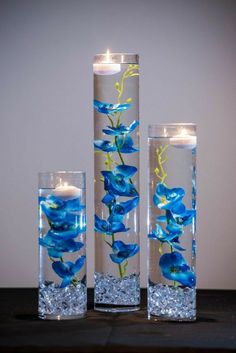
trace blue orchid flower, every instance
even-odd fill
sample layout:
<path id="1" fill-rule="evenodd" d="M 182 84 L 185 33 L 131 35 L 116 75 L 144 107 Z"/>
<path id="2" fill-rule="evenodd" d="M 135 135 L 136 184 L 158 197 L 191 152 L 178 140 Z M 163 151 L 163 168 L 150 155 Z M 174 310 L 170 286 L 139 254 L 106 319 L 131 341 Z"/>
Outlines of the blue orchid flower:
<path id="1" fill-rule="evenodd" d="M 156 224 L 156 231 L 155 229 L 152 233 L 148 234 L 148 237 L 151 239 L 157 240 L 163 243 L 167 243 L 174 248 L 180 251 L 182 251 L 186 250 L 179 245 L 178 246 L 179 240 L 179 236 L 181 236 L 183 234 L 182 229 L 178 228 L 179 229 L 175 229 L 173 228 L 171 229 L 167 227 L 167 229 L 169 232 L 170 233 L 165 232 L 159 224 Z"/>
<path id="2" fill-rule="evenodd" d="M 83 266 L 85 262 L 85 256 L 81 256 L 75 263 L 69 262 L 71 261 L 64 262 L 56 261 L 52 263 L 52 267 L 55 272 L 58 276 L 62 278 L 63 280 L 60 286 L 62 288 L 66 287 L 69 283 L 70 284 L 73 278 L 76 274 L 79 270 L 80 271 Z"/>
<path id="3" fill-rule="evenodd" d="M 112 243 L 113 254 L 110 254 L 110 257 L 112 261 L 118 264 L 120 264 L 127 259 L 133 256 L 139 252 L 139 245 L 137 244 L 125 244 L 124 242 L 120 241 L 116 241 Z"/>
<path id="4" fill-rule="evenodd" d="M 79 213 L 85 206 L 80 204 L 80 201 L 77 199 L 66 201 L 57 206 L 54 198 L 52 202 L 52 197 L 48 200 L 40 202 L 40 206 L 42 211 L 46 216 L 48 220 L 50 227 L 55 230 L 65 231 L 68 230 L 74 230 L 75 226 L 80 227 L 80 233 L 84 232 L 86 228 L 86 224 L 85 215 Z"/>
<path id="5" fill-rule="evenodd" d="M 195 286 L 196 282 L 196 278 L 194 272 L 190 270 L 190 268 L 187 264 L 183 256 L 179 253 L 175 251 L 171 253 L 167 253 L 161 256 L 159 263 L 160 266 L 164 277 L 170 280 L 176 281 L 180 283 L 185 286 L 191 287 Z"/>
<path id="6" fill-rule="evenodd" d="M 102 176 L 103 174 L 104 180 L 104 189 L 112 195 L 125 196 L 131 197 L 138 196 L 138 193 L 133 184 L 130 183 L 129 179 L 137 172 L 137 168 L 132 166 L 124 165 L 119 165 L 112 171 L 101 171 Z"/>
<path id="7" fill-rule="evenodd" d="M 170 210 L 178 203 L 182 200 L 185 194 L 185 192 L 183 188 L 168 188 L 162 183 L 158 183 L 156 189 L 155 193 L 153 197 L 153 201 L 155 205 L 156 206 L 161 209 Z"/>
<path id="8" fill-rule="evenodd" d="M 70 200 L 64 201 L 65 205 L 64 206 L 67 212 L 79 213 L 81 211 L 85 209 L 85 205 L 81 204 L 80 198 L 74 198 L 76 199 L 72 199 Z"/>
<path id="9" fill-rule="evenodd" d="M 62 230 L 52 229 L 52 228 L 48 231 L 48 235 L 53 238 L 57 240 L 63 240 L 72 239 L 76 238 L 79 234 L 83 233 L 86 231 L 86 227 L 85 225 L 81 227 L 80 225 L 72 227 L 68 230 Z"/>
<path id="10" fill-rule="evenodd" d="M 108 115 L 116 113 L 121 112 L 128 109 L 128 108 L 132 105 L 127 103 L 123 104 L 117 104 L 107 103 L 96 100 L 94 100 L 94 108 L 100 113 Z"/>
<path id="11" fill-rule="evenodd" d="M 117 215 L 124 215 L 128 213 L 135 208 L 136 208 L 139 202 L 139 197 L 134 197 L 133 199 L 123 202 L 117 202 L 116 205 L 115 203 L 111 209 L 112 213 L 112 214 Z"/>
<path id="12" fill-rule="evenodd" d="M 135 120 L 128 126 L 126 126 L 122 124 L 120 124 L 116 127 L 112 126 L 107 126 L 107 129 L 103 129 L 102 132 L 108 135 L 118 136 L 119 135 L 125 135 L 133 132 L 139 124 L 139 121 Z"/>
<path id="13" fill-rule="evenodd" d="M 39 238 L 39 244 L 44 247 L 48 248 L 48 253 L 50 257 L 60 258 L 61 257 L 63 252 L 75 252 L 80 250 L 84 245 L 82 242 L 76 242 L 72 239 L 65 239 L 67 240 L 62 239 L 58 240 L 51 236 L 50 231 L 49 231 L 46 236 L 42 237 L 44 238 Z"/>
<path id="14" fill-rule="evenodd" d="M 117 149 L 118 150 L 122 153 L 128 154 L 136 152 L 140 149 L 133 147 L 134 144 L 132 138 L 129 136 L 121 136 L 123 135 L 116 137 Z"/>
<path id="15" fill-rule="evenodd" d="M 106 193 L 104 197 L 102 199 L 102 203 L 103 203 L 108 206 L 109 206 L 113 205 L 116 201 L 116 197 L 112 194 L 111 195 L 108 191 L 108 193 Z"/>
<path id="16" fill-rule="evenodd" d="M 171 215 L 175 222 L 180 225 L 185 226 L 186 226 L 192 223 L 193 220 L 196 216 L 196 210 L 186 210 L 185 206 L 182 204 L 177 204 L 171 211 Z"/>
<path id="17" fill-rule="evenodd" d="M 82 205 L 80 201 L 80 198 L 76 197 L 78 198 L 67 200 L 63 200 L 56 196 L 52 194 L 46 198 L 44 197 L 45 198 L 40 197 L 39 199 L 39 203 L 41 203 L 41 201 L 44 201 L 44 205 L 46 202 L 47 207 L 51 208 L 54 210 L 62 210 L 70 212 L 79 212 L 84 209 L 85 209 L 85 205 Z"/>
<path id="18" fill-rule="evenodd" d="M 120 217 L 113 216 L 109 216 L 107 221 L 105 220 L 100 219 L 96 214 L 95 216 L 95 231 L 108 235 L 111 235 L 120 232 L 125 232 L 129 230 L 129 228 L 126 228 L 124 224 L 121 221 Z"/>
<path id="19" fill-rule="evenodd" d="M 94 144 L 95 149 L 100 150 L 104 152 L 113 152 L 117 150 L 117 147 L 110 142 L 111 141 L 103 140 L 96 140 L 95 139 Z"/>

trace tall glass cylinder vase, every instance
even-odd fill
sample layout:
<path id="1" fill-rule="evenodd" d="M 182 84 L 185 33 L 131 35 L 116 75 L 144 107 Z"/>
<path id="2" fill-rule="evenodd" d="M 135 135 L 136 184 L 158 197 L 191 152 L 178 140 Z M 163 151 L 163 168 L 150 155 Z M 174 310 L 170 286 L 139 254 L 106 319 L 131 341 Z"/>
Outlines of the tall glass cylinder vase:
<path id="1" fill-rule="evenodd" d="M 95 310 L 116 312 L 138 310 L 140 301 L 139 229 L 139 175 L 138 171 L 139 167 L 139 74 L 138 55 L 132 54 L 96 54 L 93 67 L 94 71 L 94 148 L 95 186 Z"/>
<path id="2" fill-rule="evenodd" d="M 86 222 L 86 215 L 85 206 L 86 202 L 85 189 L 85 172 L 46 172 L 44 173 L 39 173 L 39 297 L 38 312 L 40 318 L 52 320 L 75 319 L 84 317 L 86 312 L 87 304 L 86 273 L 86 246 L 85 242 Z"/>
<path id="3" fill-rule="evenodd" d="M 196 319 L 196 274 L 195 270 L 196 250 L 195 234 L 196 230 L 196 124 L 164 124 L 149 126 L 149 136 L 148 140 L 149 152 L 149 189 L 148 212 L 148 241 L 149 245 L 148 266 L 148 319 L 182 321 L 192 321 Z"/>

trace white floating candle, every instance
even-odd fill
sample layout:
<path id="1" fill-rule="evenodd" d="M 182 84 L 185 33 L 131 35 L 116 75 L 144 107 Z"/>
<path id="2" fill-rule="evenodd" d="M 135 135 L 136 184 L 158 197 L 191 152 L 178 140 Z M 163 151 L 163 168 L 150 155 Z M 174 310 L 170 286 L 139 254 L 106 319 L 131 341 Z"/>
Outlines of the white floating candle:
<path id="1" fill-rule="evenodd" d="M 56 187 L 53 194 L 58 197 L 66 201 L 67 200 L 71 200 L 79 197 L 81 193 L 80 189 L 72 185 L 67 185 L 69 184 L 65 183 L 62 185 L 58 185 L 60 186 Z"/>
<path id="2" fill-rule="evenodd" d="M 190 135 L 188 135 L 188 131 L 186 129 L 182 128 L 180 131 L 180 133 L 170 138 L 170 145 L 171 145 L 177 148 L 181 148 L 192 149 L 196 147 L 196 141 L 197 143 L 196 136 Z"/>
<path id="3" fill-rule="evenodd" d="M 109 50 L 107 50 L 106 56 L 106 60 L 103 61 L 99 63 L 94 63 L 93 66 L 93 72 L 98 75 L 112 75 L 117 73 L 121 71 L 121 65 L 116 63 L 112 63 Z"/>

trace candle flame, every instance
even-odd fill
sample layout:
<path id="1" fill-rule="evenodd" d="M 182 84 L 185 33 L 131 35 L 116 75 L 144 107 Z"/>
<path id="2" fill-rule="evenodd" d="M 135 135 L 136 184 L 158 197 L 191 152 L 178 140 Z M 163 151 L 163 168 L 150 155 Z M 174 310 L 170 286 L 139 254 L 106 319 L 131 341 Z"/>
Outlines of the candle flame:
<path id="1" fill-rule="evenodd" d="M 64 185 L 62 186 L 68 186 L 68 182 L 64 182 Z"/>
<path id="2" fill-rule="evenodd" d="M 107 49 L 106 56 L 106 62 L 109 63 L 110 61 L 110 51 L 111 50 Z"/>

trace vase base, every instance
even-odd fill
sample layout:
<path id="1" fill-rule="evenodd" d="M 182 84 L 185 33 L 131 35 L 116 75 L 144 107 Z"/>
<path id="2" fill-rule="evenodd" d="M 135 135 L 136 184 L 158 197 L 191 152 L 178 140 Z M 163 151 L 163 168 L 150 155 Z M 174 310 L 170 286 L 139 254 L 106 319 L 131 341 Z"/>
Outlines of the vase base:
<path id="1" fill-rule="evenodd" d="M 140 310 L 140 306 L 138 305 L 133 306 L 131 305 L 126 305 L 128 306 L 122 305 L 118 305 L 100 304 L 96 304 L 95 302 L 94 309 L 96 311 L 112 313 L 120 313 L 131 312 Z"/>
<path id="2" fill-rule="evenodd" d="M 149 284 L 148 289 L 148 319 L 152 319 L 156 321 L 168 321 L 187 322 L 191 322 L 196 320 L 196 288 L 192 288 L 186 287 L 166 285 L 160 283 L 158 284 Z"/>
<path id="3" fill-rule="evenodd" d="M 149 313 L 148 314 L 148 320 L 154 321 L 157 322 L 195 322 L 196 320 L 196 316 L 187 318 L 180 318 L 164 316 L 156 316 Z"/>
<path id="4" fill-rule="evenodd" d="M 82 314 L 74 315 L 55 315 L 47 314 L 41 315 L 39 314 L 38 318 L 45 320 L 55 320 L 59 321 L 66 320 L 72 320 L 81 319 L 85 317 L 86 315 L 86 313 L 80 313 Z"/>

